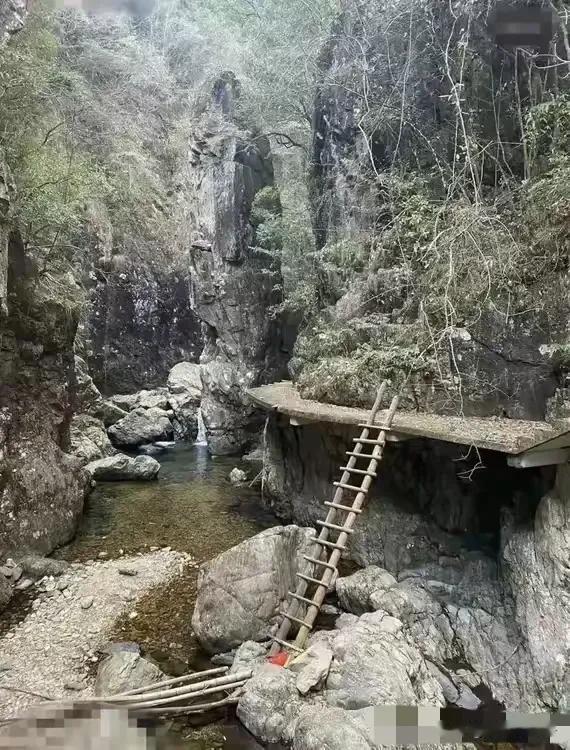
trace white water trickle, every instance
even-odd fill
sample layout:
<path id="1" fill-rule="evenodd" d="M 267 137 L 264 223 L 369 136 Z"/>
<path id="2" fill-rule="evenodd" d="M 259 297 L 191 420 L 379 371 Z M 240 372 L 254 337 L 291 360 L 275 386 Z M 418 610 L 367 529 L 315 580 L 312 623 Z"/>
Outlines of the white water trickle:
<path id="1" fill-rule="evenodd" d="M 204 446 L 207 445 L 205 425 L 203 419 L 201 408 L 198 408 L 198 433 L 197 438 L 194 445 L 200 445 Z"/>

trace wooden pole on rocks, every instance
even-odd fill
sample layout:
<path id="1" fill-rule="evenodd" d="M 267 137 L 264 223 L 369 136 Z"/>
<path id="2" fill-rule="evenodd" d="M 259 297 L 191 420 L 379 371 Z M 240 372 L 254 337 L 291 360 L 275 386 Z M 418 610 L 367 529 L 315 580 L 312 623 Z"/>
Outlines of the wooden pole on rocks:
<path id="1" fill-rule="evenodd" d="M 293 597 L 289 603 L 287 615 L 296 618 L 310 583 L 305 577 L 317 581 L 313 574 L 315 565 L 311 563 L 299 579 Z M 291 645 L 285 642 L 291 626 L 291 620 L 284 616 L 275 637 L 269 655 L 274 656 L 280 651 L 282 644 L 296 651 L 303 651 L 297 643 Z M 317 593 L 322 604 L 333 577 L 333 569 L 326 568 L 325 575 L 317 584 Z M 388 382 L 384 381 L 378 390 L 376 398 L 369 416 L 369 423 L 373 424 L 384 398 Z M 355 455 L 351 456 L 345 470 L 342 475 L 340 484 L 347 484 L 351 478 L 350 470 L 356 466 L 358 454 L 362 451 L 362 445 L 356 444 L 354 451 Z M 338 486 L 333 497 L 332 506 L 341 504 L 344 492 L 342 487 Z M 330 507 L 324 523 L 332 524 L 336 517 L 336 508 Z M 329 529 L 323 525 L 318 537 L 319 541 L 327 541 L 329 537 Z M 398 404 L 397 397 L 392 403 L 386 424 L 390 424 Z M 316 543 L 314 556 L 319 559 L 323 549 Z M 369 428 L 363 428 L 360 439 L 367 439 L 370 433 Z M 376 446 L 373 453 L 380 458 L 382 452 L 380 447 Z M 338 554 L 334 556 L 338 562 L 342 550 L 335 550 Z M 311 608 L 314 612 L 313 622 L 319 610 Z M 367 477 L 369 486 L 373 477 Z M 361 505 L 365 502 L 363 494 Z M 381 436 L 385 437 L 385 432 L 381 432 Z M 344 534 L 345 541 L 348 536 Z M 356 512 L 352 517 L 356 517 Z"/>

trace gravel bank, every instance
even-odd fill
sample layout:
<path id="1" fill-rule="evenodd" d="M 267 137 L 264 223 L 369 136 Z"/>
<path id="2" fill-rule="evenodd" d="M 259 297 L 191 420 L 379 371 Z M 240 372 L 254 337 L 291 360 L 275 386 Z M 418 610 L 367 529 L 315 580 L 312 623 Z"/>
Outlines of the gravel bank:
<path id="1" fill-rule="evenodd" d="M 183 568 L 192 558 L 188 555 L 165 549 L 156 552 L 113 560 L 72 564 L 64 575 L 58 578 L 45 578 L 37 584 L 38 596 L 34 602 L 32 610 L 23 621 L 0 638 L 0 718 L 15 716 L 34 703 L 43 700 L 26 693 L 36 693 L 53 698 L 72 700 L 77 697 L 92 694 L 93 679 L 88 675 L 92 664 L 99 659 L 95 653 L 108 642 L 109 634 L 117 618 L 124 613 L 133 618 L 137 618 L 137 600 L 152 587 L 165 583 L 180 574 Z"/>

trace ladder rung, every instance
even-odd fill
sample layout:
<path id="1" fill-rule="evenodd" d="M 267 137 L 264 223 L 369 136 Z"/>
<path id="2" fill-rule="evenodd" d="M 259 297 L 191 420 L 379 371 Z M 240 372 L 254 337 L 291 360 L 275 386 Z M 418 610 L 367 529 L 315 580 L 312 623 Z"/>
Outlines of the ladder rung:
<path id="1" fill-rule="evenodd" d="M 337 570 L 336 566 L 332 565 L 331 564 L 309 556 L 303 555 L 303 558 L 307 561 L 330 569 L 335 571 Z M 316 540 L 316 538 L 312 538 L 312 542 Z M 320 584 L 324 586 L 321 580 Z M 327 586 L 328 589 L 328 583 Z"/>
<path id="2" fill-rule="evenodd" d="M 357 493 L 361 492 L 365 494 L 369 491 L 361 487 L 334 481 L 333 485 L 340 488 L 353 491 Z"/>
<path id="3" fill-rule="evenodd" d="M 356 443 L 385 446 L 385 440 L 374 439 L 354 438 L 353 437 L 352 442 Z"/>
<path id="4" fill-rule="evenodd" d="M 323 581 L 301 573 L 296 573 L 296 576 L 309 583 L 311 583 L 324 588 L 328 588 L 329 584 L 324 583 Z"/>
<path id="5" fill-rule="evenodd" d="M 387 425 L 369 424 L 362 423 L 362 424 L 357 425 L 362 428 L 373 429 L 382 431 L 392 431 L 393 429 L 392 427 Z"/>
<path id="6" fill-rule="evenodd" d="M 355 533 L 353 529 L 346 528 L 342 526 L 334 524 L 324 521 L 317 520 L 316 523 L 320 526 L 330 529 L 349 534 Z"/>
<path id="7" fill-rule="evenodd" d="M 293 598 L 308 605 L 312 605 L 316 606 L 313 600 L 307 598 L 293 592 L 289 591 L 288 595 Z M 312 579 L 315 580 L 316 582 L 316 579 Z"/>
<path id="8" fill-rule="evenodd" d="M 368 470 L 358 469 L 353 467 L 345 466 L 340 466 L 340 470 L 349 472 L 361 475 L 366 475 L 374 478 L 378 477 L 376 473 Z"/>
<path id="9" fill-rule="evenodd" d="M 362 509 L 355 509 L 349 506 L 327 501 L 325 501 L 323 505 L 330 507 L 348 512 L 358 514 L 362 514 Z"/>
<path id="10" fill-rule="evenodd" d="M 326 540 L 322 540 L 317 537 L 310 537 L 310 541 L 317 543 L 322 546 L 329 548 L 343 550 L 347 549 L 345 545 L 340 545 L 336 543 L 327 541 Z M 332 567 L 336 569 L 335 566 L 326 566 L 328 567 Z"/>
<path id="11" fill-rule="evenodd" d="M 363 453 L 359 453 L 352 451 L 347 451 L 345 455 L 352 456 L 359 458 L 367 458 L 365 459 L 380 461 L 382 457 L 381 455 L 376 455 Z"/>
<path id="12" fill-rule="evenodd" d="M 298 648 L 298 647 L 293 644 L 289 643 L 274 636 L 271 636 L 271 640 L 288 649 L 291 649 L 298 652 L 299 653 L 303 653 L 303 649 Z"/>
<path id="13" fill-rule="evenodd" d="M 286 618 L 293 622 L 294 622 L 311 630 L 312 626 L 304 621 L 304 620 L 293 616 L 284 611 L 280 611 L 279 613 L 281 616 Z"/>

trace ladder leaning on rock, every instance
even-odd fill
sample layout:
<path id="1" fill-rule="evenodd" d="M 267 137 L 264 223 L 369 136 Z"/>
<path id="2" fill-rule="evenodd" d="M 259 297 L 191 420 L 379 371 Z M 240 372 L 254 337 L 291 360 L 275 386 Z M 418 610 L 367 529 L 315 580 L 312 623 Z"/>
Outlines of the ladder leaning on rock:
<path id="1" fill-rule="evenodd" d="M 273 641 L 269 656 L 274 656 L 282 649 L 296 653 L 303 652 L 308 635 L 312 629 L 328 589 L 337 574 L 337 567 L 356 520 L 361 513 L 368 492 L 373 480 L 377 477 L 376 470 L 382 458 L 386 440 L 386 433 L 390 430 L 399 400 L 398 395 L 393 398 L 384 424 L 374 424 L 387 388 L 387 381 L 384 381 L 379 389 L 367 423 L 358 425 L 362 428 L 361 437 L 353 439 L 354 449 L 346 452 L 349 459 L 345 466 L 340 467 L 343 472 L 339 482 L 333 482 L 336 488 L 332 502 L 324 502 L 329 509 L 326 519 L 317 523 L 321 528 L 319 535 L 311 538 L 316 548 L 314 556 L 305 555 L 304 559 L 308 564 L 306 571 L 296 574 L 299 580 L 295 591 L 288 594 L 289 598 L 287 609 L 279 613 L 283 618 Z M 300 627 L 293 643 L 286 640 L 293 623 Z M 367 468 L 359 468 L 356 463 L 368 460 Z M 330 532 L 337 532 L 339 536 L 333 541 L 329 540 Z M 372 446 L 372 453 L 363 451 L 368 446 Z M 370 436 L 377 431 L 377 437 Z M 305 615 L 300 616 L 302 608 Z"/>

